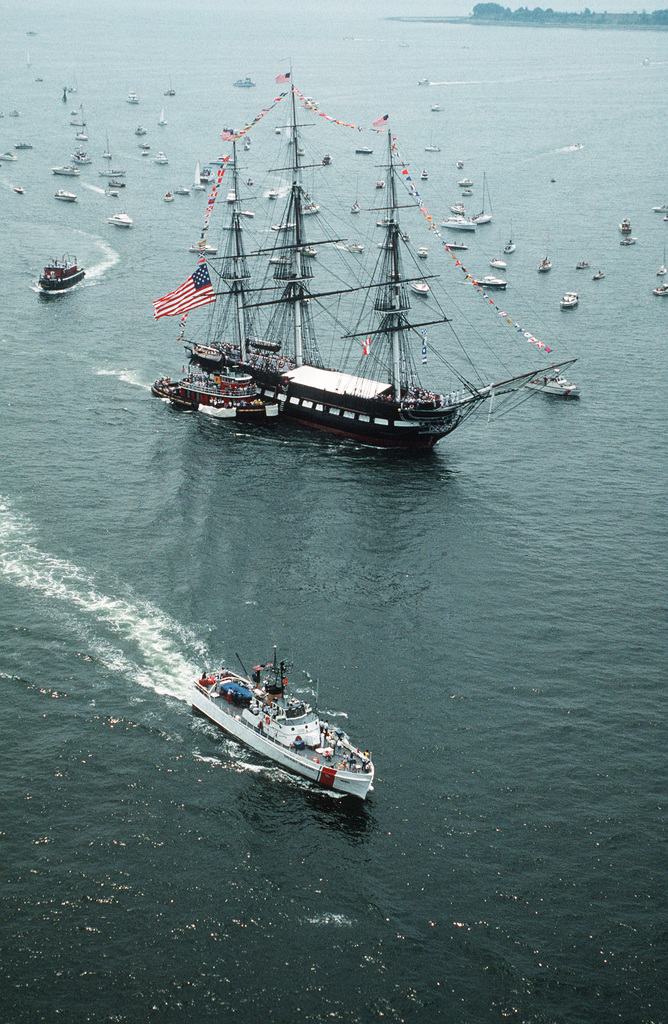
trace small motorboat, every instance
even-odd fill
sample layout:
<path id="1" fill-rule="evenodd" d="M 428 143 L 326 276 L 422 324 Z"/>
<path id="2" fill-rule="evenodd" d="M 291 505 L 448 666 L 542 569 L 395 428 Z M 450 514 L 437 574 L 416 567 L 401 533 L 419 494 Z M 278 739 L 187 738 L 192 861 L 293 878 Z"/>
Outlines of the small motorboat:
<path id="1" fill-rule="evenodd" d="M 360 243 L 351 242 L 353 243 L 348 243 L 346 247 L 348 251 L 355 253 L 360 253 L 364 251 L 364 245 Z"/>
<path id="2" fill-rule="evenodd" d="M 632 230 L 630 221 L 628 218 L 624 218 L 620 224 L 619 229 L 622 234 L 626 234 L 630 235 Z"/>
<path id="3" fill-rule="evenodd" d="M 551 270 L 552 266 L 551 262 L 547 256 L 541 261 L 537 269 L 541 273 L 545 273 Z"/>
<path id="4" fill-rule="evenodd" d="M 516 247 L 515 243 L 510 239 L 504 247 L 504 254 L 509 254 L 515 251 Z"/>
<path id="5" fill-rule="evenodd" d="M 576 264 L 576 270 L 586 269 L 589 268 L 589 263 L 585 261 L 582 261 Z"/>
<path id="6" fill-rule="evenodd" d="M 360 204 L 356 201 L 351 208 L 351 212 L 352 214 L 356 214 L 360 212 Z"/>
<path id="7" fill-rule="evenodd" d="M 15 186 L 13 190 L 15 193 L 20 194 L 24 194 L 24 189 L 20 186 Z"/>
<path id="8" fill-rule="evenodd" d="M 574 292 L 566 292 L 560 301 L 560 307 L 563 309 L 569 309 L 573 308 L 578 305 L 578 294 Z"/>
<path id="9" fill-rule="evenodd" d="M 495 258 L 490 261 L 490 266 L 494 267 L 494 268 L 503 270 L 507 269 L 507 263 L 501 259 Z"/>
<path id="10" fill-rule="evenodd" d="M 163 197 L 165 202 L 172 202 L 174 199 L 174 193 L 170 191 L 168 191 Z"/>
<path id="11" fill-rule="evenodd" d="M 33 149 L 33 146 L 30 142 L 21 141 L 15 144 L 14 148 L 18 150 L 24 150 Z"/>
<path id="12" fill-rule="evenodd" d="M 421 174 L 421 180 L 428 180 L 428 173 L 426 169 L 423 169 L 422 173 Z"/>
<path id="13" fill-rule="evenodd" d="M 56 191 L 56 192 L 54 197 L 59 200 L 72 203 L 76 201 L 77 195 L 73 193 L 60 189 Z"/>
<path id="14" fill-rule="evenodd" d="M 662 297 L 668 296 L 668 283 L 664 283 L 653 289 L 653 294 L 659 296 L 664 296 Z"/>
<path id="15" fill-rule="evenodd" d="M 428 256 L 428 247 L 423 245 L 418 247 L 417 254 L 419 258 L 426 259 Z"/>
<path id="16" fill-rule="evenodd" d="M 239 79 L 232 84 L 236 87 L 246 88 L 255 87 L 256 82 L 255 84 L 248 75 L 243 78 Z"/>
<path id="17" fill-rule="evenodd" d="M 165 165 L 168 163 L 168 159 L 163 151 L 159 151 L 153 159 L 156 164 Z"/>
<path id="18" fill-rule="evenodd" d="M 173 189 L 175 195 L 189 195 L 191 190 L 186 187 L 180 186 Z"/>
<path id="19" fill-rule="evenodd" d="M 355 153 L 358 154 L 369 155 L 373 153 L 373 148 L 366 146 L 360 146 L 355 149 Z"/>
<path id="20" fill-rule="evenodd" d="M 139 98 L 135 91 L 130 91 L 127 98 L 127 102 L 131 104 L 135 105 L 139 103 Z"/>
<path id="21" fill-rule="evenodd" d="M 120 227 L 129 228 L 133 226 L 133 220 L 124 211 L 113 215 L 108 218 L 108 224 Z"/>
<path id="22" fill-rule="evenodd" d="M 599 270 L 595 275 L 594 273 L 592 280 L 599 280 L 604 279 L 605 275 L 602 271 Z"/>
<path id="23" fill-rule="evenodd" d="M 505 290 L 507 286 L 507 282 L 500 278 L 495 277 L 491 275 L 487 275 L 480 279 L 473 279 L 473 283 L 476 285 L 484 288 L 500 290 Z"/>
<path id="24" fill-rule="evenodd" d="M 322 159 L 322 165 L 330 165 L 332 162 L 332 158 L 330 154 L 325 154 Z"/>
<path id="25" fill-rule="evenodd" d="M 207 243 L 201 244 L 197 243 L 189 246 L 189 252 L 196 254 L 213 255 L 218 252 L 218 248 Z"/>
<path id="26" fill-rule="evenodd" d="M 565 378 L 561 376 L 551 378 L 545 375 L 534 379 L 528 382 L 525 386 L 529 389 L 534 390 L 553 397 L 570 398 L 579 398 L 579 387 L 571 383 Z"/>
<path id="27" fill-rule="evenodd" d="M 422 280 L 416 280 L 412 281 L 410 287 L 415 293 L 426 297 L 430 293 L 430 288 L 426 281 Z"/>
<path id="28" fill-rule="evenodd" d="M 633 236 L 627 235 L 620 240 L 620 246 L 629 246 L 635 244 L 637 240 L 637 238 Z"/>
<path id="29" fill-rule="evenodd" d="M 378 180 L 375 185 L 376 189 L 380 190 L 385 188 L 385 181 L 383 180 Z"/>
<path id="30" fill-rule="evenodd" d="M 17 158 L 15 154 L 8 152 L 0 153 L 0 160 L 5 161 L 12 162 L 16 162 Z"/>
<path id="31" fill-rule="evenodd" d="M 432 112 L 438 112 L 442 109 L 441 108 L 439 104 L 432 104 L 430 108 Z"/>
<path id="32" fill-rule="evenodd" d="M 460 188 L 471 188 L 473 185 L 473 181 L 468 178 L 463 178 L 457 183 Z"/>
<path id="33" fill-rule="evenodd" d="M 139 125 L 135 130 L 135 135 L 140 136 L 147 134 L 147 130 L 143 126 Z"/>

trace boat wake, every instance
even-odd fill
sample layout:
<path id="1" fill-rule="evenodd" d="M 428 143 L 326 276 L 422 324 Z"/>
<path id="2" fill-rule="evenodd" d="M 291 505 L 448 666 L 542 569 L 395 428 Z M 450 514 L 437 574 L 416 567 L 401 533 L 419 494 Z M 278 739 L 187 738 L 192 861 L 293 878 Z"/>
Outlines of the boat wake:
<path id="1" fill-rule="evenodd" d="M 103 259 L 98 263 L 86 269 L 86 283 L 97 280 L 103 276 L 105 272 L 118 263 L 120 259 L 119 254 L 107 243 L 101 239 L 95 239 L 96 244 L 103 253 Z"/>
<path id="2" fill-rule="evenodd" d="M 155 605 L 130 596 L 120 597 L 104 593 L 96 576 L 69 561 L 39 549 L 31 540 L 35 530 L 29 520 L 13 509 L 10 501 L 0 496 L 0 571 L 5 581 L 47 599 L 47 609 L 62 621 L 63 615 L 72 632 L 85 641 L 89 653 L 107 669 L 157 693 L 190 703 L 192 681 L 208 659 L 206 650 L 197 638 Z M 196 663 L 183 654 L 183 647 L 188 648 Z"/>
<path id="3" fill-rule="evenodd" d="M 574 152 L 584 148 L 583 143 L 575 143 L 577 144 L 567 145 L 569 146 L 559 147 L 553 151 L 556 152 L 561 153 Z"/>
<path id="4" fill-rule="evenodd" d="M 99 186 L 86 182 L 81 182 L 80 185 L 85 188 L 89 190 L 98 194 L 105 195 L 105 189 Z"/>
<path id="5" fill-rule="evenodd" d="M 101 368 L 96 371 L 97 376 L 111 376 L 116 377 L 123 382 L 146 391 L 150 391 L 152 385 L 140 380 L 131 370 L 125 369 L 111 369 Z"/>

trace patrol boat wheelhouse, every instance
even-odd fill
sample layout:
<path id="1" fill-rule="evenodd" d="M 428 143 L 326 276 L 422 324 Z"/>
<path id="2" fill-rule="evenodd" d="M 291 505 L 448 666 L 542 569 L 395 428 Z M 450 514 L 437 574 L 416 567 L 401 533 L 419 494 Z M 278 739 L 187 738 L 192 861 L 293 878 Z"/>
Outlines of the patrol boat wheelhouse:
<path id="1" fill-rule="evenodd" d="M 234 737 L 284 767 L 326 788 L 363 799 L 373 787 L 374 767 L 369 754 L 356 747 L 341 729 L 330 730 L 320 719 L 317 711 L 304 701 L 288 694 L 285 662 L 278 662 L 275 648 L 273 661 L 266 665 L 258 665 L 253 670 L 251 680 L 225 668 L 210 674 L 205 673 L 194 683 L 192 701 L 193 707 Z"/>

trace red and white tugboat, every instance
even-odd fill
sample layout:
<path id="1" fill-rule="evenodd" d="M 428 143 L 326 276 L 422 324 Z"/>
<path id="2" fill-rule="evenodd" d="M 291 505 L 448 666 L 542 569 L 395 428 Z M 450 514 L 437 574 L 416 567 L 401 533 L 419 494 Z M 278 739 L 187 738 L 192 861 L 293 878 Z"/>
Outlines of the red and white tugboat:
<path id="1" fill-rule="evenodd" d="M 193 686 L 192 706 L 235 738 L 284 767 L 334 791 L 364 799 L 373 787 L 374 769 L 370 754 L 357 748 L 341 729 L 333 729 L 319 718 L 318 712 L 302 699 L 288 696 L 285 662 L 278 662 L 275 647 L 273 661 L 266 665 L 258 665 L 252 670 L 252 680 L 225 668 L 213 673 L 203 673 Z"/>
<path id="2" fill-rule="evenodd" d="M 45 268 L 43 273 L 38 282 L 41 291 L 49 294 L 66 290 L 83 280 L 85 273 L 84 269 L 78 266 L 76 256 L 65 254 L 61 260 L 53 259 Z"/>
<path id="3" fill-rule="evenodd" d="M 212 417 L 221 419 L 256 420 L 273 420 L 277 418 L 279 410 L 277 401 L 264 400 L 250 375 L 227 369 L 211 373 L 200 371 L 190 373 L 180 381 L 176 381 L 163 389 L 158 388 L 159 381 L 153 387 L 153 393 L 165 397 L 177 408 L 193 411 L 197 410 Z"/>

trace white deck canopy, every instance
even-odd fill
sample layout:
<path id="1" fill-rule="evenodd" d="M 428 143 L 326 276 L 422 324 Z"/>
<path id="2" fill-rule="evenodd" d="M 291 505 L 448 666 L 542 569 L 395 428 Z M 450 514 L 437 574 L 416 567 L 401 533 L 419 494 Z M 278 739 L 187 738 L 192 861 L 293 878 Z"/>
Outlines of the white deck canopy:
<path id="1" fill-rule="evenodd" d="M 339 371 L 327 370 L 305 365 L 288 371 L 283 375 L 296 384 L 342 395 L 350 395 L 367 398 L 372 398 L 390 394 L 392 386 L 386 382 L 380 382 L 343 373 Z"/>

